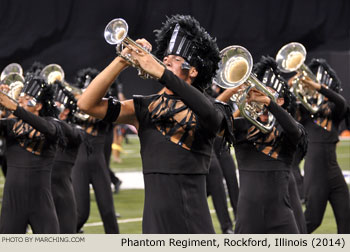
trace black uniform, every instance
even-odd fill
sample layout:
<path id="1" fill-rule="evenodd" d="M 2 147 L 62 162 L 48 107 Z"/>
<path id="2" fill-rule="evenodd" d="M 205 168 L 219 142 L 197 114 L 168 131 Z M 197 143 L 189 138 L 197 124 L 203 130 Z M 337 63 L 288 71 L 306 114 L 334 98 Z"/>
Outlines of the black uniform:
<path id="1" fill-rule="evenodd" d="M 140 138 L 145 190 L 145 197 L 143 219 L 143 233 L 214 233 L 212 222 L 206 198 L 206 175 L 208 171 L 213 141 L 216 133 L 220 128 L 223 116 L 214 107 L 211 101 L 201 94 L 198 90 L 184 82 L 167 69 L 159 81 L 179 96 L 166 94 L 146 96 L 134 96 L 134 103 L 135 111 L 139 124 L 138 134 Z"/>
<path id="2" fill-rule="evenodd" d="M 106 129 L 109 125 L 101 121 L 91 118 L 81 125 L 87 133 L 87 139 L 93 148 L 92 153 L 88 153 L 84 145 L 80 145 L 72 174 L 73 185 L 77 204 L 77 211 L 78 217 L 77 232 L 81 229 L 89 217 L 90 207 L 90 189 L 89 185 L 92 184 L 94 190 L 97 203 L 104 227 L 106 233 L 119 233 L 113 201 L 110 176 L 106 163 L 104 150 Z"/>
<path id="3" fill-rule="evenodd" d="M 271 101 L 268 110 L 275 116 L 278 123 L 275 125 L 271 133 L 263 134 L 246 120 L 242 118 L 235 120 L 235 133 L 237 141 L 235 149 L 240 175 L 240 186 L 235 233 L 299 233 L 290 203 L 288 191 L 288 184 L 290 173 L 290 167 L 297 144 L 301 136 L 301 132 L 295 120 L 282 108 L 278 106 L 275 102 Z"/>
<path id="4" fill-rule="evenodd" d="M 310 234 L 321 224 L 328 200 L 333 209 L 337 224 L 338 233 L 350 233 L 350 207 L 349 190 L 341 170 L 337 162 L 336 153 L 336 144 L 339 140 L 338 135 L 338 128 L 346 110 L 346 102 L 344 98 L 332 90 L 322 86 L 319 92 L 330 100 L 322 104 L 319 112 L 313 116 L 303 109 L 301 109 L 301 121 L 308 133 L 309 137 L 309 143 L 304 166 L 305 178 L 304 176 L 306 207 L 305 216 L 307 224 L 307 230 Z"/>
<path id="5" fill-rule="evenodd" d="M 72 233 L 76 233 L 77 223 L 77 209 L 71 177 L 73 167 L 75 162 L 79 147 L 83 140 L 85 135 L 83 130 L 78 126 L 66 123 L 61 121 L 62 130 L 67 140 L 67 147 L 63 150 L 57 149 L 52 172 L 52 192 L 55 205 L 60 228 L 60 233 L 65 234 Z M 83 143 L 83 146 L 87 147 Z"/>
<path id="6" fill-rule="evenodd" d="M 288 188 L 289 196 L 291 207 L 293 211 L 297 226 L 298 226 L 299 233 L 303 234 L 307 234 L 306 222 L 302 207 L 298 190 L 296 181 L 294 175 L 293 171 L 291 171 L 289 178 L 289 183 Z"/>
<path id="7" fill-rule="evenodd" d="M 215 210 L 223 233 L 232 232 L 233 225 L 229 214 L 226 193 L 225 187 L 223 179 L 225 178 L 226 186 L 228 191 L 231 204 L 234 214 L 236 214 L 239 189 L 235 169 L 235 164 L 231 154 L 229 150 L 225 145 L 222 137 L 216 137 L 214 141 L 214 149 L 212 157 L 208 176 L 207 177 L 207 191 L 208 195 L 211 195 Z"/>
<path id="8" fill-rule="evenodd" d="M 25 233 L 28 224 L 31 226 L 34 233 L 59 233 L 59 227 L 51 190 L 51 172 L 56 150 L 57 139 L 61 137 L 58 123 L 51 118 L 38 117 L 19 106 L 13 114 L 19 118 L 1 120 L 1 129 L 6 133 L 8 169 L 5 184 L 1 215 L 0 220 L 0 233 Z"/>
<path id="9" fill-rule="evenodd" d="M 114 131 L 112 123 L 108 128 L 108 131 L 106 132 L 104 149 L 106 164 L 110 175 L 110 179 L 112 183 L 115 187 L 115 192 L 118 192 L 119 188 L 118 187 L 120 186 L 121 182 L 117 176 L 115 174 L 110 167 L 110 159 L 112 151 L 112 147 Z"/>
<path id="10" fill-rule="evenodd" d="M 215 153 L 213 153 L 209 169 L 209 173 L 207 177 L 207 192 L 208 196 L 211 195 L 213 203 L 220 225 L 222 232 L 225 233 L 232 231 L 233 226 L 228 210 L 227 202 L 226 193 L 223 182 L 223 176 L 219 161 L 218 160 Z"/>
<path id="11" fill-rule="evenodd" d="M 236 216 L 237 210 L 238 197 L 239 193 L 239 189 L 237 177 L 236 172 L 236 166 L 229 148 L 228 146 L 222 147 L 223 141 L 224 141 L 222 137 L 217 137 L 214 142 L 214 153 L 215 151 L 217 157 L 220 164 L 220 168 L 222 169 L 222 173 L 224 177 L 229 196 L 231 206 L 232 206 L 235 217 Z"/>

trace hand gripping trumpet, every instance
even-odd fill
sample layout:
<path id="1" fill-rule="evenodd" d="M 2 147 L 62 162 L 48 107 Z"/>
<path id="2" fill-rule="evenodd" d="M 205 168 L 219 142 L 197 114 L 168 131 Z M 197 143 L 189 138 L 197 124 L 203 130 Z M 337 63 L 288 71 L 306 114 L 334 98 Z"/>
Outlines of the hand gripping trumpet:
<path id="1" fill-rule="evenodd" d="M 110 21 L 105 28 L 104 35 L 105 39 L 108 43 L 113 45 L 117 45 L 116 48 L 117 54 L 138 70 L 138 74 L 140 77 L 145 79 L 152 78 L 157 79 L 142 69 L 136 61 L 132 58 L 130 54 L 124 55 L 121 54 L 122 50 L 126 47 L 132 50 L 136 50 L 145 53 L 150 54 L 148 50 L 138 44 L 127 36 L 128 32 L 128 25 L 125 20 L 121 18 L 117 18 Z M 151 54 L 160 65 L 166 67 L 164 63 Z"/>
<path id="2" fill-rule="evenodd" d="M 315 114 L 319 110 L 320 106 L 324 99 L 323 95 L 316 91 L 311 89 L 303 84 L 302 80 L 306 78 L 310 78 L 314 82 L 320 83 L 321 76 L 319 73 L 316 77 L 313 73 L 304 63 L 306 56 L 306 51 L 305 47 L 301 44 L 296 42 L 292 42 L 283 46 L 278 52 L 276 56 L 276 60 L 278 67 L 281 71 L 286 73 L 295 72 L 299 74 L 297 78 L 294 79 L 292 83 L 293 87 L 293 92 L 296 97 L 301 103 L 310 113 Z"/>
<path id="3" fill-rule="evenodd" d="M 253 60 L 251 55 L 247 49 L 241 46 L 234 45 L 225 48 L 220 52 L 221 60 L 219 63 L 219 68 L 218 73 L 215 78 L 215 82 L 221 87 L 225 89 L 241 86 L 243 87 L 238 93 L 234 94 L 231 98 L 237 105 L 241 114 L 254 125 L 264 133 L 267 133 L 271 131 L 275 123 L 275 117 L 268 111 L 268 122 L 263 122 L 259 121 L 259 116 L 266 112 L 266 109 L 263 104 L 256 102 L 248 102 L 247 99 L 249 91 L 253 88 L 255 88 L 267 95 L 272 101 L 276 101 L 275 94 L 268 90 L 265 85 L 260 82 L 252 72 L 253 64 Z M 243 90 L 244 83 L 246 86 Z"/>

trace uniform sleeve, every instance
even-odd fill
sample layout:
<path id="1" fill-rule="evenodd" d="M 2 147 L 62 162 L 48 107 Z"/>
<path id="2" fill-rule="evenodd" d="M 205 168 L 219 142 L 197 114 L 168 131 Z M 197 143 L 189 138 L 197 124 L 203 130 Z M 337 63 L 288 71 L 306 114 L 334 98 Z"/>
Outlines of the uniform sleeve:
<path id="1" fill-rule="evenodd" d="M 0 136 L 3 136 L 7 134 L 7 129 L 8 129 L 7 125 L 8 123 L 8 119 L 6 118 L 1 118 L 0 121 Z"/>
<path id="2" fill-rule="evenodd" d="M 331 89 L 327 88 L 322 85 L 321 86 L 321 90 L 320 88 L 319 92 L 326 97 L 333 103 L 334 103 L 334 106 L 331 107 L 332 113 L 332 117 L 337 119 L 340 120 L 342 119 L 346 111 L 346 105 L 347 107 L 346 101 L 343 96 L 342 96 L 336 92 Z"/>
<path id="3" fill-rule="evenodd" d="M 180 96 L 182 101 L 205 123 L 205 127 L 209 130 L 216 132 L 220 129 L 224 116 L 216 110 L 212 102 L 202 93 L 197 89 L 179 78 L 170 71 L 166 69 L 163 74 L 159 81 L 165 86 L 171 90 L 177 95 Z"/>
<path id="4" fill-rule="evenodd" d="M 301 132 L 296 121 L 295 120 L 287 111 L 275 103 L 275 102 L 271 101 L 269 105 L 270 106 L 267 106 L 268 110 L 273 114 L 278 122 L 282 127 L 284 131 L 285 131 L 288 138 L 291 142 L 296 144 L 298 143 L 301 136 Z"/>
<path id="5" fill-rule="evenodd" d="M 21 119 L 25 122 L 29 124 L 34 128 L 46 136 L 54 138 L 56 135 L 57 129 L 53 122 L 50 121 L 42 117 L 36 115 L 26 110 L 20 106 L 17 106 L 17 108 L 14 112 L 13 114 L 17 117 Z"/>
<path id="6" fill-rule="evenodd" d="M 83 134 L 83 130 L 76 127 L 65 122 L 61 121 L 58 122 L 60 122 L 63 133 L 67 139 L 70 145 L 78 145 L 82 142 Z"/>

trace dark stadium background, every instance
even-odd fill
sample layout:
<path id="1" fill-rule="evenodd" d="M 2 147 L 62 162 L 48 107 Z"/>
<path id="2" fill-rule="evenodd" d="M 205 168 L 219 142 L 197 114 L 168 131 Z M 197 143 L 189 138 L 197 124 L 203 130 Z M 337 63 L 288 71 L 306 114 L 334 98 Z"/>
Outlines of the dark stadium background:
<path id="1" fill-rule="evenodd" d="M 36 60 L 46 64 L 55 63 L 60 64 L 65 71 L 67 82 L 73 82 L 75 73 L 81 68 L 92 67 L 102 70 L 112 59 L 115 55 L 115 47 L 106 43 L 103 36 L 103 32 L 107 23 L 114 18 L 121 17 L 129 23 L 129 35 L 132 39 L 145 38 L 153 43 L 154 39 L 153 30 L 159 28 L 166 16 L 179 13 L 194 15 L 212 36 L 216 37 L 220 49 L 233 44 L 241 45 L 247 48 L 253 56 L 254 61 L 258 61 L 261 55 L 270 55 L 274 57 L 279 48 L 289 42 L 297 41 L 305 45 L 308 53 L 306 62 L 310 61 L 312 57 L 323 57 L 336 70 L 343 83 L 343 95 L 350 101 L 350 0 L 344 0 L 227 0 L 178 0 L 174 1 L 156 0 L 129 0 L 125 1 L 115 0 L 33 0 L 29 1 L 17 0 L 0 0 L 0 71 L 9 63 L 18 62 L 26 69 Z M 160 85 L 153 80 L 144 81 L 139 78 L 134 69 L 128 69 L 121 76 L 126 97 L 131 97 L 132 94 L 149 94 L 159 89 Z"/>

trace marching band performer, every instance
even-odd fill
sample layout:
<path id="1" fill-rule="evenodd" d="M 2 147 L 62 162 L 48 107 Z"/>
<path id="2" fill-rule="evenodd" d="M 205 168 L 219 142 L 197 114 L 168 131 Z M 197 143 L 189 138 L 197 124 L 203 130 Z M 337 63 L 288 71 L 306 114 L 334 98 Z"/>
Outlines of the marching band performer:
<path id="1" fill-rule="evenodd" d="M 80 145 L 77 157 L 73 168 L 72 177 L 73 184 L 77 206 L 78 221 L 77 226 L 77 231 L 80 231 L 83 226 L 88 219 L 90 212 L 90 184 L 92 184 L 95 194 L 97 204 L 103 222 L 105 233 L 119 233 L 119 229 L 116 216 L 113 200 L 109 170 L 106 162 L 104 148 L 106 137 L 110 124 L 89 115 L 89 119 L 77 121 L 78 124 L 83 128 L 86 133 L 87 139 L 93 148 L 90 154 L 84 145 Z M 88 87 L 91 81 L 98 73 L 97 69 L 90 68 L 80 69 L 76 77 L 77 82 L 76 84 L 79 88 L 84 89 Z"/>
<path id="2" fill-rule="evenodd" d="M 337 225 L 337 229 L 338 233 L 350 233 L 350 205 L 349 190 L 336 158 L 336 145 L 339 140 L 338 133 L 339 124 L 344 118 L 346 111 L 346 101 L 339 93 L 341 84 L 339 79 L 333 69 L 322 59 L 313 59 L 308 67 L 315 73 L 319 68 L 323 69 L 322 75 L 328 75 L 328 80 L 332 79 L 329 85 L 316 83 L 307 77 L 301 80 L 305 86 L 325 96 L 318 112 L 313 115 L 302 106 L 299 106 L 300 110 L 300 122 L 304 125 L 309 137 L 309 143 L 307 153 L 305 158 L 304 171 L 305 200 L 306 206 L 305 215 L 307 227 L 307 232 L 311 233 L 321 224 L 328 200 L 333 209 Z M 295 76 L 289 80 L 291 82 L 297 77 Z"/>
<path id="3" fill-rule="evenodd" d="M 298 143 L 303 136 L 303 132 L 302 128 L 281 106 L 288 106 L 288 100 L 286 96 L 286 85 L 275 71 L 276 68 L 267 68 L 265 73 L 268 77 L 264 84 L 277 92 L 278 96 L 277 102 L 272 101 L 268 96 L 259 91 L 251 90 L 248 98 L 248 102 L 254 101 L 265 105 L 266 109 L 272 113 L 277 121 L 271 132 L 264 134 L 259 129 L 244 118 L 236 118 L 234 124 L 234 128 L 236 139 L 235 150 L 240 177 L 240 187 L 236 220 L 235 233 L 299 233 L 295 218 L 289 202 L 289 197 L 288 188 L 290 172 L 290 165 Z M 225 90 L 217 99 L 227 101 L 232 95 L 238 91 L 241 87 L 234 88 Z M 263 122 L 267 120 L 266 112 L 258 118 Z M 262 76 L 256 76 L 260 79 Z M 276 81 L 269 81 L 272 79 Z"/>
<path id="4" fill-rule="evenodd" d="M 77 209 L 74 192 L 71 176 L 73 167 L 75 162 L 80 144 L 84 145 L 86 149 L 89 147 L 85 141 L 86 137 L 85 132 L 78 126 L 74 124 L 75 118 L 75 114 L 77 111 L 77 102 L 73 94 L 64 87 L 60 81 L 55 81 L 53 85 L 55 90 L 54 99 L 55 102 L 60 111 L 59 117 L 62 130 L 67 142 L 65 150 L 57 149 L 53 166 L 52 175 L 52 192 L 60 228 L 60 234 L 77 233 Z"/>
<path id="5" fill-rule="evenodd" d="M 0 102 L 7 110 L 12 111 L 13 116 L 1 121 L 0 126 L 5 133 L 7 142 L 7 155 L 8 169 L 5 184 L 0 220 L 0 233 L 4 234 L 13 233 L 25 233 L 28 225 L 30 225 L 34 233 L 59 233 L 59 227 L 51 190 L 51 172 L 57 145 L 61 146 L 65 145 L 60 126 L 54 117 L 57 117 L 58 111 L 53 101 L 53 91 L 42 78 L 35 76 L 33 77 L 28 77 L 24 85 L 18 104 L 2 93 L 0 93 Z"/>
<path id="6" fill-rule="evenodd" d="M 158 63 L 152 55 L 126 48 L 120 53 L 124 56 L 129 53 L 138 62 L 139 66 L 165 86 L 163 90 L 157 94 L 148 96 L 136 96 L 132 99 L 120 102 L 114 98 L 102 99 L 108 88 L 120 73 L 129 64 L 121 57 L 116 57 L 93 81 L 78 101 L 78 106 L 87 113 L 110 122 L 132 124 L 137 128 L 140 139 L 145 187 L 145 197 L 143 217 L 143 233 L 214 233 L 214 231 L 206 197 L 205 181 L 208 171 L 213 141 L 218 131 L 222 128 L 224 120 L 223 114 L 202 92 L 210 83 L 218 67 L 219 53 L 215 40 L 210 37 L 195 19 L 190 16 L 174 15 L 165 22 L 160 30 L 156 31 L 157 54 L 158 58 L 162 58 L 166 68 Z M 151 46 L 145 39 L 135 41 L 151 51 Z"/>

